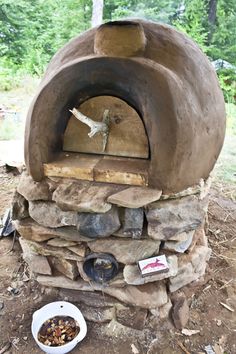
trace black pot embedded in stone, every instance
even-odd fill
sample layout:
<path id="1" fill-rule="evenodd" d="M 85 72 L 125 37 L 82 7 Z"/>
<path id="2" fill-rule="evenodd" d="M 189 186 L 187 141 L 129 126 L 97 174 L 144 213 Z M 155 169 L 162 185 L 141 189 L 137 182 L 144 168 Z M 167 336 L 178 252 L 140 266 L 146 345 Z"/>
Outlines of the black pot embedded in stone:
<path id="1" fill-rule="evenodd" d="M 105 283 L 114 278 L 117 274 L 119 270 L 119 266 L 117 261 L 116 260 L 111 254 L 101 253 L 93 253 L 91 254 L 90 254 L 86 257 L 83 265 L 83 269 L 87 276 L 92 280 L 98 283 Z"/>

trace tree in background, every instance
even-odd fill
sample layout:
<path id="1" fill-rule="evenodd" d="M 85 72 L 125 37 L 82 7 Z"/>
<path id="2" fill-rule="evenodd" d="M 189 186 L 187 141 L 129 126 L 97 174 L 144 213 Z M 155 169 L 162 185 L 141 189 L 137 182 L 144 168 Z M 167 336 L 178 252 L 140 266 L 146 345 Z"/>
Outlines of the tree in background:
<path id="1" fill-rule="evenodd" d="M 222 58 L 236 66 L 236 0 L 230 0 L 137 0 L 16 0 L 0 0 L 0 50 L 1 54 L 0 65 L 1 71 L 8 74 L 11 69 L 15 73 L 23 70 L 31 74 L 41 75 L 50 59 L 59 48 L 76 35 L 90 28 L 92 18 L 92 25 L 100 24 L 103 16 L 104 21 L 116 20 L 124 18 L 143 18 L 166 23 L 174 26 L 186 33 L 195 40 L 211 60 Z M 234 72 L 225 80 L 224 73 L 222 81 L 231 83 Z"/>
<path id="2" fill-rule="evenodd" d="M 91 20 L 92 27 L 94 27 L 101 24 L 103 21 L 103 8 L 104 4 L 103 0 L 93 0 L 92 15 L 92 22 Z"/>

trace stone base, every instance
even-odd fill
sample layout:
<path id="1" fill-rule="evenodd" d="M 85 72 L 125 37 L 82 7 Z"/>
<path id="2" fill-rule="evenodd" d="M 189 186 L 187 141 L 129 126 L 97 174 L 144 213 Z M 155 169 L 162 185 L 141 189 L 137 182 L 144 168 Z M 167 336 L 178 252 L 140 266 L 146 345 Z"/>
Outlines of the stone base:
<path id="1" fill-rule="evenodd" d="M 23 174 L 13 201 L 15 225 L 21 236 L 20 241 L 23 252 L 23 257 L 37 277 L 38 282 L 46 286 L 69 289 L 80 298 L 82 293 L 108 295 L 112 297 L 113 301 L 104 311 L 91 312 L 88 308 L 84 310 L 88 319 L 105 322 L 118 317 L 122 324 L 130 322 L 134 328 L 138 328 L 138 319 L 144 324 L 148 311 L 157 314 L 162 318 L 168 316 L 174 292 L 196 280 L 204 275 L 210 252 L 204 230 L 204 225 L 208 202 L 207 194 L 209 186 L 208 182 L 174 195 L 162 196 L 161 192 L 144 188 L 76 181 L 63 178 L 46 178 L 41 182 L 35 183 L 28 175 Z M 83 268 L 84 261 L 90 254 L 108 254 L 114 257 L 119 270 L 117 275 L 109 281 L 98 283 L 93 281 Z M 155 274 L 142 277 L 138 267 L 138 260 L 165 254 L 169 268 L 168 272 Z M 137 306 L 140 310 L 137 315 L 135 311 Z M 70 199 L 67 193 L 72 193 Z M 93 296 L 89 295 L 90 301 Z"/>

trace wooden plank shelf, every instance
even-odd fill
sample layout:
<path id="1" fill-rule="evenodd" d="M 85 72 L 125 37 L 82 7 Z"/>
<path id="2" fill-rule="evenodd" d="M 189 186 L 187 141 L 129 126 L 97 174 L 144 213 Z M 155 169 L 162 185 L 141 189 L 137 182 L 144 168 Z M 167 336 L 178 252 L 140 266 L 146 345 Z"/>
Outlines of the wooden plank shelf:
<path id="1" fill-rule="evenodd" d="M 140 159 L 105 156 L 101 156 L 92 154 L 71 153 L 61 152 L 54 161 L 48 163 L 44 163 L 44 175 L 50 177 L 58 177 L 73 178 L 81 180 L 86 180 L 100 182 L 114 183 L 127 185 L 144 186 L 148 186 L 148 176 L 149 160 Z"/>

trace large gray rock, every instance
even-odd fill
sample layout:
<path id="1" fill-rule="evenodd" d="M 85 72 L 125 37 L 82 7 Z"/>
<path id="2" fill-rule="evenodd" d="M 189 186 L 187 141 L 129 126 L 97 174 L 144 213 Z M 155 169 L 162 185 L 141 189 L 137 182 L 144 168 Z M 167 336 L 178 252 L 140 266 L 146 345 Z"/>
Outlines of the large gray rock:
<path id="1" fill-rule="evenodd" d="M 146 213 L 147 218 L 148 222 L 148 234 L 151 238 L 161 240 L 166 240 L 171 239 L 173 240 L 176 235 L 196 229 L 204 220 L 205 215 L 207 210 L 208 201 L 207 199 L 201 200 L 196 196 L 193 195 L 174 200 L 159 201 L 155 203 L 148 205 Z"/>
<path id="2" fill-rule="evenodd" d="M 192 252 L 188 254 L 184 254 L 178 257 L 179 266 L 177 275 L 169 279 L 170 282 L 169 287 L 170 292 L 173 292 L 194 281 L 201 277 L 205 272 L 206 266 L 210 256 L 211 252 L 210 248 L 203 246 L 196 246 Z"/>
<path id="3" fill-rule="evenodd" d="M 12 206 L 11 210 L 12 214 L 11 213 L 12 219 L 13 220 L 21 220 L 26 218 L 29 217 L 28 206 L 28 201 L 20 194 L 16 191 L 15 191 L 12 202 Z"/>
<path id="4" fill-rule="evenodd" d="M 126 265 L 123 272 L 126 283 L 132 285 L 141 285 L 146 283 L 158 281 L 176 275 L 178 271 L 178 263 L 177 256 L 174 255 L 172 256 L 167 257 L 167 261 L 169 266 L 169 271 L 164 273 L 158 273 L 151 275 L 143 277 L 142 276 L 140 271 L 138 265 Z"/>
<path id="5" fill-rule="evenodd" d="M 31 218 L 41 225 L 45 226 L 46 227 L 55 228 L 65 226 L 75 226 L 77 222 L 77 213 L 75 212 L 62 211 L 54 202 L 46 202 L 36 201 L 34 202 L 29 202 L 29 213 L 31 217 Z"/>
<path id="6" fill-rule="evenodd" d="M 24 172 L 21 177 L 18 185 L 17 188 L 18 193 L 20 193 L 25 199 L 29 201 L 42 200 L 51 200 L 52 198 L 52 193 L 50 189 L 49 185 L 45 179 L 40 182 L 36 182 L 25 172 Z"/>
<path id="7" fill-rule="evenodd" d="M 89 247 L 93 252 L 102 253 L 110 253 L 115 257 L 117 261 L 126 264 L 131 264 L 143 259 L 153 256 L 158 254 L 159 250 L 160 242 L 146 239 L 145 240 L 141 240 L 119 239 L 110 238 L 108 239 L 104 239 L 89 243 Z"/>
<path id="8" fill-rule="evenodd" d="M 98 213 L 94 214 L 88 213 L 84 213 L 78 214 L 78 222 L 77 227 L 80 234 L 86 237 L 93 238 L 110 236 L 120 228 L 120 223 L 118 211 L 117 207 L 113 206 L 112 209 L 105 213 Z"/>
<path id="9" fill-rule="evenodd" d="M 68 210 L 81 212 L 98 213 L 104 213 L 110 210 L 112 206 L 111 204 L 107 202 L 107 198 L 112 194 L 121 189 L 122 187 L 115 185 L 108 184 L 104 185 L 96 185 L 88 184 L 88 182 L 79 182 L 75 181 L 68 184 L 62 184 L 57 188 L 53 194 L 53 199 L 62 210 L 68 211 Z"/>
<path id="10" fill-rule="evenodd" d="M 160 307 L 168 302 L 168 298 L 167 294 L 166 287 L 163 283 L 159 282 L 147 284 L 139 286 L 133 286 L 129 285 L 123 288 L 104 287 L 101 285 L 90 282 L 90 283 L 84 281 L 79 279 L 74 281 L 62 276 L 38 276 L 37 281 L 41 284 L 45 286 L 60 288 L 63 287 L 63 288 L 86 291 L 100 291 L 104 293 L 114 297 L 119 300 L 123 302 L 131 305 L 149 309 L 154 309 Z"/>

